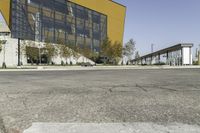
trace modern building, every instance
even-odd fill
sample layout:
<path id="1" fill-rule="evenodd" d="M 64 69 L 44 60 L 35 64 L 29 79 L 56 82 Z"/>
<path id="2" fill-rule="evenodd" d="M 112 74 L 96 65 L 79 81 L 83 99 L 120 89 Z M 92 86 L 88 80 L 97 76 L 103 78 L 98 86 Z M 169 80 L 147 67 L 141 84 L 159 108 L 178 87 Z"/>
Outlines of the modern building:
<path id="1" fill-rule="evenodd" d="M 0 0 L 0 10 L 3 16 L 10 31 L 9 35 L 12 41 L 11 42 L 16 42 L 16 44 L 9 44 L 8 40 L 7 45 L 14 45 L 18 44 L 19 40 L 30 40 L 38 42 L 50 42 L 56 44 L 62 42 L 66 43 L 64 44 L 76 45 L 80 47 L 85 47 L 89 48 L 93 51 L 98 52 L 100 49 L 100 44 L 108 37 L 113 41 L 123 42 L 124 27 L 126 12 L 126 7 L 111 0 Z M 13 64 L 16 64 L 14 60 Z"/>

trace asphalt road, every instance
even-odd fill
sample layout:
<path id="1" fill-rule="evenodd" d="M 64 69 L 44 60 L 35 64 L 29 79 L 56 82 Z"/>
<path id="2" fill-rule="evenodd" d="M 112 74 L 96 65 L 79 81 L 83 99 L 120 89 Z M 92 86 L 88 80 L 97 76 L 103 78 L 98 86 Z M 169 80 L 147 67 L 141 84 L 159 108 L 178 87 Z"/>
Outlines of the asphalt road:
<path id="1" fill-rule="evenodd" d="M 171 123 L 175 122 L 179 123 L 195 125 L 200 125 L 200 69 L 173 69 L 171 70 L 118 70 L 68 71 L 28 72 L 0 72 L 0 132 L 5 133 L 19 133 L 31 126 L 32 122 L 53 122 L 72 123 L 81 122 L 88 123 L 92 122 L 96 123 L 127 122 L 142 122 L 165 123 Z"/>

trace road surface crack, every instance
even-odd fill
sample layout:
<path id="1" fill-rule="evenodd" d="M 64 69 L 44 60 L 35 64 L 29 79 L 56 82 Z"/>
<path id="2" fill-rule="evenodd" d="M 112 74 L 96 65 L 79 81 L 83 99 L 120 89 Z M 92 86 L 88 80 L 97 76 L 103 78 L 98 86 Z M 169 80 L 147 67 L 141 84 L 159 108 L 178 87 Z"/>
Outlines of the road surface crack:
<path id="1" fill-rule="evenodd" d="M 140 84 L 136 84 L 136 88 L 137 87 L 146 92 L 148 91 L 144 88 L 145 87 L 138 85 Z"/>

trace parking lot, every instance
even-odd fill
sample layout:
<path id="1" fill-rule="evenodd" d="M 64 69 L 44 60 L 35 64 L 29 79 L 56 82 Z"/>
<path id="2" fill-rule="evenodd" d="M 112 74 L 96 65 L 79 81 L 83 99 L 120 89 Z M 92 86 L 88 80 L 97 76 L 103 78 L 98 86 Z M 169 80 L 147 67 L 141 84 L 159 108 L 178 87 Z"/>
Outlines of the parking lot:
<path id="1" fill-rule="evenodd" d="M 19 133 L 31 126 L 32 122 L 52 122 L 73 123 L 80 122 L 87 123 L 94 122 L 92 123 L 133 122 L 174 123 L 179 123 L 195 125 L 200 125 L 200 69 L 171 69 L 167 70 L 157 69 L 155 70 L 106 70 L 74 71 L 63 71 L 13 72 L 0 72 L 0 132 L 12 132 Z"/>

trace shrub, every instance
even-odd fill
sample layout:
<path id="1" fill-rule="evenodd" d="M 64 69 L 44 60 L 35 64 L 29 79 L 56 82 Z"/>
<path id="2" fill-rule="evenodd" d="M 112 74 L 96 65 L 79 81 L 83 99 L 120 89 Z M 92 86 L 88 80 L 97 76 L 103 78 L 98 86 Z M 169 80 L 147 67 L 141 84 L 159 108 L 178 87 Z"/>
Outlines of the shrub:
<path id="1" fill-rule="evenodd" d="M 71 60 L 70 63 L 71 67 L 73 64 Z"/>
<path id="2" fill-rule="evenodd" d="M 64 65 L 64 61 L 62 59 L 61 64 L 63 67 Z"/>

